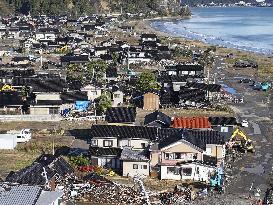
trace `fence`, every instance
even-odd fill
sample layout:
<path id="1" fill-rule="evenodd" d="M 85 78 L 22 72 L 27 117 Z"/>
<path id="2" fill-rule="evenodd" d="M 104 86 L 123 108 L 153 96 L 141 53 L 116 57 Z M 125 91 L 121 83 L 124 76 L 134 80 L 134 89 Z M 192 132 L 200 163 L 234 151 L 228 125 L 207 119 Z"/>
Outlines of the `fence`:
<path id="1" fill-rule="evenodd" d="M 2 122 L 19 121 L 60 121 L 62 119 L 60 115 L 0 115 L 0 123 L 2 120 Z"/>

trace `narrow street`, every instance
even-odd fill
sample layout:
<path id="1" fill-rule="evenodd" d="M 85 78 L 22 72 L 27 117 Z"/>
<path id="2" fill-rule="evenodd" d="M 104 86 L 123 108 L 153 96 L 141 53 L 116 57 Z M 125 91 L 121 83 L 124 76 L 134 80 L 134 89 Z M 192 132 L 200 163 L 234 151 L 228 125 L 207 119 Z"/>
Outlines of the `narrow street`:
<path id="1" fill-rule="evenodd" d="M 223 77 L 224 75 L 223 83 L 235 89 L 237 94 L 240 94 L 244 96 L 244 103 L 232 104 L 233 107 L 239 120 L 247 120 L 249 123 L 249 128 L 245 129 L 246 132 L 254 142 L 255 148 L 255 153 L 248 153 L 234 163 L 232 168 L 226 170 L 227 177 L 230 177 L 226 189 L 227 193 L 235 193 L 247 195 L 252 194 L 259 188 L 261 191 L 261 195 L 263 198 L 264 193 L 269 186 L 271 171 L 272 173 L 273 157 L 272 159 L 273 151 L 272 146 L 273 142 L 272 129 L 272 120 L 273 103 L 267 103 L 267 97 L 265 92 L 253 90 L 251 86 L 247 83 L 238 83 L 238 79 L 235 77 L 245 77 L 243 76 L 236 76 L 223 69 L 218 69 Z M 252 186 L 253 192 L 249 191 Z"/>

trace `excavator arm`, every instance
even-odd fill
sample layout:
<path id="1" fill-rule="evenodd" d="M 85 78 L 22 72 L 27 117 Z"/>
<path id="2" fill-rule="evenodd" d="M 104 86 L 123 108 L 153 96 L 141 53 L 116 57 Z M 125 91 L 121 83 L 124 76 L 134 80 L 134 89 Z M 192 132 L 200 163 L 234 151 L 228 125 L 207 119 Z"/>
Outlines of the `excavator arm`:
<path id="1" fill-rule="evenodd" d="M 242 131 L 241 131 L 238 127 L 233 133 L 229 141 L 229 147 L 234 148 L 234 147 L 238 147 L 246 151 L 254 152 L 254 147 L 251 139 Z"/>

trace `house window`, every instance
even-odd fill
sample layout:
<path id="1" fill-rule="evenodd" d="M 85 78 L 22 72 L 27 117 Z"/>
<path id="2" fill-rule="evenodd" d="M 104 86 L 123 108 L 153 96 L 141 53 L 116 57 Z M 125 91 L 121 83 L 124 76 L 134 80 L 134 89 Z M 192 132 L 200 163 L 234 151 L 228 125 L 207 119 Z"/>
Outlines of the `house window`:
<path id="1" fill-rule="evenodd" d="M 191 176 L 192 174 L 192 168 L 182 168 L 182 172 L 184 176 Z"/>
<path id="2" fill-rule="evenodd" d="M 181 153 L 165 153 L 165 159 L 171 160 L 176 159 L 185 159 L 185 154 Z"/>
<path id="3" fill-rule="evenodd" d="M 181 159 L 181 153 L 174 153 L 174 158 L 177 159 Z"/>
<path id="4" fill-rule="evenodd" d="M 133 164 L 133 169 L 138 169 L 138 164 Z"/>
<path id="5" fill-rule="evenodd" d="M 200 171 L 198 166 L 196 169 L 196 174 L 200 174 Z"/>
<path id="6" fill-rule="evenodd" d="M 98 144 L 98 140 L 91 140 L 91 145 L 93 146 L 97 146 Z"/>
<path id="7" fill-rule="evenodd" d="M 51 107 L 53 108 L 49 108 L 49 114 L 59 114 L 59 108 L 57 107 Z"/>
<path id="8" fill-rule="evenodd" d="M 107 158 L 106 161 L 105 166 L 106 168 L 110 168 L 112 165 L 112 159 Z"/>
<path id="9" fill-rule="evenodd" d="M 170 174 L 179 175 L 179 168 L 173 167 L 167 167 L 167 174 Z"/>
<path id="10" fill-rule="evenodd" d="M 192 153 L 188 153 L 190 154 L 187 154 L 187 160 L 193 160 L 194 159 L 194 155 Z"/>
<path id="11" fill-rule="evenodd" d="M 141 147 L 142 149 L 146 148 L 146 144 L 145 143 L 141 143 Z"/>
<path id="12" fill-rule="evenodd" d="M 114 98 L 120 98 L 120 94 L 114 94 Z"/>
<path id="13" fill-rule="evenodd" d="M 91 91 L 91 95 L 94 96 L 98 95 L 97 94 L 97 91 Z"/>
<path id="14" fill-rule="evenodd" d="M 112 147 L 113 145 L 113 140 L 104 140 L 103 142 L 103 146 L 106 147 Z"/>
<path id="15" fill-rule="evenodd" d="M 228 127 L 221 127 L 221 132 L 223 133 L 227 133 L 228 131 Z"/>
<path id="16" fill-rule="evenodd" d="M 211 155 L 212 153 L 212 148 L 206 148 L 206 153 L 207 155 Z"/>
<path id="17" fill-rule="evenodd" d="M 142 168 L 143 169 L 147 169 L 147 165 L 143 165 Z"/>
<path id="18" fill-rule="evenodd" d="M 170 160 L 174 158 L 174 154 L 172 153 L 165 153 L 165 159 L 166 159 Z"/>

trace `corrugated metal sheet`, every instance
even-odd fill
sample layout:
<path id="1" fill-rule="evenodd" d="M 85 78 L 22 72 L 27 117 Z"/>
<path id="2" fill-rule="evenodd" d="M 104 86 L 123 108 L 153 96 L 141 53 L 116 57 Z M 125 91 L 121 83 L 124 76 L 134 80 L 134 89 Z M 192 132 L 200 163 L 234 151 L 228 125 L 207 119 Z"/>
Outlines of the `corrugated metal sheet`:
<path id="1" fill-rule="evenodd" d="M 175 128 L 211 128 L 211 124 L 208 119 L 207 117 L 202 117 L 184 118 L 179 118 L 177 117 L 173 119 L 172 123 L 172 127 Z"/>

